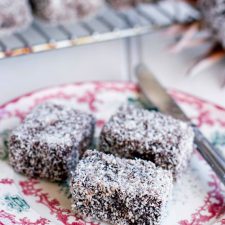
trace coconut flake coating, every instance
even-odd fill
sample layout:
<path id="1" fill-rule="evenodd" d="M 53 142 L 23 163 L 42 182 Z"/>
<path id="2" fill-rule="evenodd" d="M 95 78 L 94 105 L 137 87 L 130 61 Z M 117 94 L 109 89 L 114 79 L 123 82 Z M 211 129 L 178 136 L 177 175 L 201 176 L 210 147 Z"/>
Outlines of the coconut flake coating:
<path id="1" fill-rule="evenodd" d="M 29 6 L 27 0 L 21 0 L 17 1 L 13 0 L 0 0 L 0 36 L 9 35 L 14 32 L 20 31 L 30 25 L 32 18 L 31 11 Z"/>
<path id="2" fill-rule="evenodd" d="M 166 206 L 172 190 L 172 175 L 170 171 L 165 171 L 161 168 L 157 168 L 153 163 L 143 160 L 138 159 L 134 160 L 128 159 L 123 159 L 107 154 L 101 152 L 89 150 L 85 152 L 83 159 L 79 161 L 74 174 L 71 180 L 72 206 L 73 210 L 78 216 L 91 218 L 102 221 L 108 222 L 112 224 L 123 225 L 159 225 L 165 213 Z"/>
<path id="3" fill-rule="evenodd" d="M 212 32 L 212 36 L 215 38 L 225 47 L 225 31 L 224 33 L 225 27 L 225 0 L 198 0 L 199 7 L 202 13 L 203 13 L 203 17 L 205 24 Z"/>
<path id="4" fill-rule="evenodd" d="M 12 133 L 9 139 L 9 161 L 13 168 L 18 172 L 26 175 L 29 177 L 36 177 L 48 179 L 54 181 L 59 181 L 66 178 L 68 176 L 69 170 L 76 166 L 78 160 L 78 156 L 83 154 L 83 150 L 87 148 L 91 142 L 93 137 L 95 120 L 93 116 L 77 110 L 67 102 L 51 102 L 49 101 L 37 106 L 26 118 L 23 123 L 16 128 Z"/>
<path id="5" fill-rule="evenodd" d="M 102 5 L 103 7 L 103 0 L 30 0 L 33 8 L 34 14 L 41 19 L 50 23 L 61 23 L 78 21 L 81 19 L 86 18 L 84 17 L 95 15 L 98 10 Z"/>
<path id="6" fill-rule="evenodd" d="M 129 158 L 139 158 L 152 161 L 158 166 L 163 167 L 161 168 L 172 170 L 175 179 L 185 169 L 193 151 L 193 142 L 194 134 L 191 127 L 190 127 L 185 123 L 168 116 L 162 114 L 158 112 L 150 111 L 132 106 L 126 105 L 118 110 L 116 114 L 112 116 L 102 129 L 100 137 L 99 149 L 107 153 L 111 153 L 117 156 Z"/>

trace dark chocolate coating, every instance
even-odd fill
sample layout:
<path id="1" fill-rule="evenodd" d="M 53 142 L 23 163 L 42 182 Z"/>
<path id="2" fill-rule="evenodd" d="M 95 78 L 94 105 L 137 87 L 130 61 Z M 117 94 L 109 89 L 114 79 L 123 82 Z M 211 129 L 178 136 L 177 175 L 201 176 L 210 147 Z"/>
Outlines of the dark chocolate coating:
<path id="1" fill-rule="evenodd" d="M 198 4 L 201 11 L 203 15 L 203 19 L 204 23 L 206 26 L 212 33 L 212 37 L 216 39 L 218 41 L 225 47 L 225 31 L 224 33 L 225 27 L 225 0 L 198 0 Z"/>
<path id="2" fill-rule="evenodd" d="M 191 127 L 185 123 L 168 116 L 162 114 L 158 112 L 149 111 L 144 109 L 126 105 L 120 108 L 116 114 L 112 116 L 102 129 L 100 137 L 99 150 L 107 153 L 111 153 L 117 156 L 129 158 L 139 158 L 151 161 L 162 168 L 172 170 L 175 179 L 184 169 L 185 169 L 193 151 L 193 142 L 194 134 Z"/>
<path id="3" fill-rule="evenodd" d="M 69 22 L 74 22 L 79 21 L 79 20 L 96 14 L 96 13 L 103 5 L 103 0 L 50 0 L 30 0 L 33 10 L 35 15 L 40 18 L 40 19 L 50 23 L 55 23 L 59 24 Z"/>
<path id="4" fill-rule="evenodd" d="M 78 160 L 78 156 L 83 154 L 83 150 L 87 148 L 91 142 L 93 137 L 95 121 L 92 115 L 75 110 L 70 104 L 62 102 L 45 102 L 34 109 L 26 118 L 24 122 L 13 131 L 9 139 L 9 161 L 13 168 L 18 172 L 26 175 L 30 177 L 36 177 L 48 179 L 54 181 L 59 181 L 66 178 L 68 176 L 69 170 L 75 167 Z"/>
<path id="5" fill-rule="evenodd" d="M 0 36 L 9 35 L 13 33 L 24 29 L 28 27 L 32 21 L 32 17 L 30 8 L 28 3 L 27 0 L 17 0 L 19 1 L 11 0 L 0 0 Z"/>
<path id="6" fill-rule="evenodd" d="M 161 168 L 157 168 L 153 163 L 143 160 L 137 159 L 135 160 L 123 159 L 107 154 L 101 152 L 88 150 L 79 162 L 71 181 L 72 207 L 75 213 L 82 217 L 90 217 L 97 220 L 108 222 L 111 224 L 122 225 L 160 225 L 164 216 L 165 216 L 167 203 L 171 193 L 172 187 L 172 175 L 170 171 L 165 171 Z"/>

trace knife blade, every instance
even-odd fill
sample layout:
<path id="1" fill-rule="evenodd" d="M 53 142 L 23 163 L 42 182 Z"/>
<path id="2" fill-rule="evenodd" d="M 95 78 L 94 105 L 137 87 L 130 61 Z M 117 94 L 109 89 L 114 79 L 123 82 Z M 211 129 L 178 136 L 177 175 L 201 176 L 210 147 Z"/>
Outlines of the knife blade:
<path id="1" fill-rule="evenodd" d="M 196 125 L 194 125 L 191 121 L 177 104 L 173 99 L 167 92 L 166 90 L 155 77 L 147 68 L 145 65 L 141 64 L 136 67 L 136 73 L 139 85 L 142 92 L 151 105 L 155 105 L 159 110 L 161 112 L 183 121 L 187 123 L 192 127 L 195 134 L 194 142 L 199 152 L 208 163 L 217 175 L 221 181 L 225 186 L 225 161 L 219 153 L 218 149 L 217 149 L 209 142 Z"/>

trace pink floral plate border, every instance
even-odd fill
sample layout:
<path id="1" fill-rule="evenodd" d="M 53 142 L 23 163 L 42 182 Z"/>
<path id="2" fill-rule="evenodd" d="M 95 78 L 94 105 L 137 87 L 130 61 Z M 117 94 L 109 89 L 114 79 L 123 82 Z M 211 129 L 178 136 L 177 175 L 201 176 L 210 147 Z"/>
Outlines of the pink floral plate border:
<path id="1" fill-rule="evenodd" d="M 60 183 L 51 183 L 41 180 L 27 178 L 14 172 L 7 162 L 7 138 L 10 131 L 19 124 L 30 110 L 38 104 L 49 99 L 65 99 L 74 103 L 78 109 L 92 112 L 97 118 L 96 138 L 104 123 L 117 108 L 126 101 L 138 101 L 138 95 L 139 91 L 135 84 L 123 82 L 84 82 L 58 86 L 36 91 L 15 99 L 1 106 L 0 107 L 0 225 L 9 225 L 13 224 L 24 225 L 44 225 L 48 224 L 81 225 L 92 225 L 100 223 L 93 221 L 85 221 L 73 214 L 70 207 L 70 197 L 68 181 Z M 163 225 L 200 225 L 204 224 L 211 225 L 218 225 L 225 224 L 225 195 L 224 188 L 211 169 L 196 151 L 191 160 L 190 165 L 181 178 L 175 185 L 172 198 L 169 205 L 168 214 L 164 220 Z M 196 124 L 201 128 L 204 133 L 221 152 L 225 156 L 225 109 L 214 104 L 199 99 L 181 92 L 172 90 L 170 93 L 178 103 Z"/>

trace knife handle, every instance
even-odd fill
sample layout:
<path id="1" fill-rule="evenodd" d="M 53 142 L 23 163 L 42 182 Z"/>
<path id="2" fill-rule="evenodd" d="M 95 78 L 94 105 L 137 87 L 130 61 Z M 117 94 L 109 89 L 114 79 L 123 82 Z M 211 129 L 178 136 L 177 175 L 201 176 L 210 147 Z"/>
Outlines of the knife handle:
<path id="1" fill-rule="evenodd" d="M 225 186 L 225 161 L 221 155 L 219 154 L 219 150 L 218 150 L 209 142 L 198 128 L 194 125 L 192 125 L 195 135 L 195 143 L 197 146 L 197 148 L 200 153 L 203 157 L 208 163 L 221 181 Z"/>

